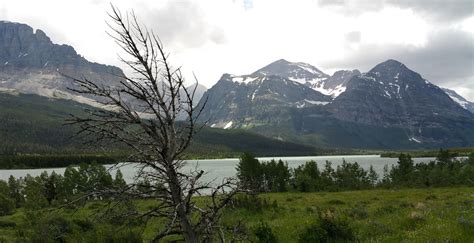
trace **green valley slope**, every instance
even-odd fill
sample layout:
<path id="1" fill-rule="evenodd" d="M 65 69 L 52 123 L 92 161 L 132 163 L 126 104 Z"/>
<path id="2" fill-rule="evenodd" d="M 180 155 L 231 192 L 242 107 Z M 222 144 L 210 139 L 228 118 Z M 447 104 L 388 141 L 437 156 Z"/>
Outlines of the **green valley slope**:
<path id="1" fill-rule="evenodd" d="M 53 99 L 31 94 L 19 94 L 0 92 L 0 154 L 33 153 L 59 153 L 75 151 L 81 151 L 94 152 L 95 148 L 86 146 L 76 139 L 72 139 L 74 132 L 74 127 L 64 126 L 65 120 L 71 114 L 84 115 L 84 109 L 91 107 L 69 100 Z M 285 142 L 269 138 L 246 131 L 240 130 L 228 130 L 208 128 L 204 128 L 197 135 L 189 151 L 189 157 L 220 157 L 237 156 L 243 152 L 251 152 L 261 156 L 266 155 L 312 155 L 317 154 L 318 150 L 310 146 Z"/>

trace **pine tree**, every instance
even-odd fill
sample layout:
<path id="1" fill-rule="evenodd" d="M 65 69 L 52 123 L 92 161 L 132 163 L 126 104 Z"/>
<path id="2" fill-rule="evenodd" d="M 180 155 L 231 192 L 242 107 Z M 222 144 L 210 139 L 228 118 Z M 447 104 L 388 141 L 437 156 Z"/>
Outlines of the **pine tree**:
<path id="1" fill-rule="evenodd" d="M 262 166 L 258 160 L 253 155 L 248 153 L 244 153 L 240 158 L 239 163 L 237 166 L 237 177 L 240 182 L 242 190 L 243 189 L 249 190 L 253 192 L 258 192 L 262 190 L 263 177 L 263 173 Z"/>
<path id="2" fill-rule="evenodd" d="M 126 187 L 126 183 L 123 177 L 123 175 L 120 169 L 117 169 L 117 171 L 115 175 L 114 184 L 114 186 L 118 188 L 123 189 Z"/>
<path id="3" fill-rule="evenodd" d="M 378 179 L 378 175 L 373 168 L 372 164 L 369 169 L 368 175 L 368 179 L 371 186 L 374 187 L 377 185 Z"/>

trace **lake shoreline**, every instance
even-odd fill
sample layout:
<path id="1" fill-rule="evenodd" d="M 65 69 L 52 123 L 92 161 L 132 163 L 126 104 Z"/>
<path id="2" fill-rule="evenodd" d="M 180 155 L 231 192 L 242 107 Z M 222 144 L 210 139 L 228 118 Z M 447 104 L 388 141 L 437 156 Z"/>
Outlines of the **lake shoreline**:
<path id="1" fill-rule="evenodd" d="M 341 154 L 339 155 L 307 155 L 285 156 L 266 156 L 258 157 L 256 158 L 262 161 L 269 161 L 273 159 L 278 160 L 278 159 L 287 157 L 294 158 L 322 157 L 333 157 L 335 158 L 343 156 L 350 157 L 367 157 L 365 156 L 381 157 L 381 154 Z M 46 169 L 56 169 L 68 167 L 66 166 L 38 167 L 32 167 L 25 166 L 21 167 L 5 168 L 0 167 L 0 170 L 25 170 Z M 213 158 L 202 157 L 204 158 L 188 159 L 183 159 L 183 161 L 217 161 L 236 160 L 240 159 L 237 157 Z M 127 163 L 125 162 L 118 162 L 116 163 L 97 163 L 106 166 L 110 166 L 122 163 Z M 77 167 L 81 164 L 71 164 L 67 166 L 69 166 Z M 85 164 L 91 164 L 90 162 Z"/>
<path id="2" fill-rule="evenodd" d="M 383 158 L 378 155 L 330 155 L 328 156 L 309 156 L 287 157 L 258 157 L 259 161 L 266 162 L 273 159 L 277 160 L 281 160 L 288 164 L 289 168 L 294 169 L 312 160 L 316 162 L 319 168 L 324 168 L 328 160 L 333 168 L 342 165 L 343 161 L 349 163 L 357 163 L 363 168 L 367 170 L 371 165 L 377 173 L 382 177 L 384 166 L 390 167 L 398 163 L 398 158 Z M 193 170 L 197 167 L 206 172 L 202 179 L 204 181 L 218 181 L 227 178 L 236 176 L 236 167 L 239 162 L 239 158 L 229 158 L 225 159 L 186 160 L 186 164 L 183 168 L 184 172 Z M 11 175 L 17 178 L 24 177 L 29 174 L 32 176 L 37 176 L 46 171 L 49 174 L 53 172 L 62 175 L 67 167 L 44 168 L 24 169 L 0 169 L 0 180 L 7 180 Z M 132 163 L 116 164 L 103 164 L 107 170 L 111 171 L 111 174 L 115 174 L 117 167 L 121 171 L 127 183 L 132 183 L 137 172 L 136 166 Z M 436 159 L 434 158 L 414 158 L 414 163 L 427 163 Z"/>

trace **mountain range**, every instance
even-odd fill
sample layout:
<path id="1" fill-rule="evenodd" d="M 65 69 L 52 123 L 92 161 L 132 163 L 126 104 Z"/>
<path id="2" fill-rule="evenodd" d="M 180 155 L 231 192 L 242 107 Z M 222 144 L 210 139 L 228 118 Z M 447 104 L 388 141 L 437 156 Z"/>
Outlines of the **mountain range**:
<path id="1" fill-rule="evenodd" d="M 121 68 L 90 62 L 78 54 L 71 46 L 54 44 L 43 31 L 39 30 L 34 31 L 29 25 L 0 21 L 0 155 L 6 154 L 29 153 L 86 153 L 99 151 L 103 149 L 94 145 L 90 146 L 84 145 L 82 140 L 77 138 L 71 139 L 75 132 L 74 127 L 64 125 L 66 119 L 71 115 L 86 115 L 84 109 L 93 109 L 100 105 L 89 97 L 84 97 L 74 93 L 67 88 L 74 88 L 74 83 L 65 76 L 82 77 L 97 80 L 102 84 L 112 86 L 124 75 Z M 192 156 L 202 157 L 231 156 L 237 156 L 243 152 L 251 151 L 260 156 L 277 155 L 301 155 L 316 154 L 321 151 L 312 146 L 277 140 L 246 131 L 236 129 L 231 131 L 222 129 L 204 128 L 196 136 L 188 152 Z M 196 105 L 207 88 L 197 83 L 187 88 L 195 91 L 195 101 Z M 113 145 L 104 149 L 120 150 L 125 148 Z"/>
<path id="2" fill-rule="evenodd" d="M 285 144 L 299 144 L 307 150 L 315 146 L 337 148 L 374 148 L 378 149 L 425 148 L 474 145 L 474 105 L 452 90 L 442 89 L 426 80 L 417 73 L 396 60 L 387 60 L 363 74 L 358 70 L 341 70 L 329 75 L 312 65 L 300 62 L 291 62 L 280 59 L 250 74 L 242 75 L 223 74 L 217 83 L 209 89 L 199 84 L 190 85 L 189 89 L 196 90 L 194 103 L 202 107 L 207 100 L 201 117 L 211 128 L 238 129 L 251 137 L 273 144 L 278 140 Z M 64 134 L 55 130 L 56 122 L 40 123 L 46 120 L 65 118 L 48 109 L 60 103 L 62 115 L 67 105 L 74 106 L 70 110 L 75 112 L 82 104 L 100 107 L 91 97 L 82 96 L 70 91 L 76 85 L 66 76 L 85 77 L 112 86 L 125 74 L 117 67 L 90 62 L 76 52 L 72 46 L 54 44 L 44 32 L 23 24 L 0 21 L 0 93 L 6 105 L 3 110 L 8 110 L 9 119 L 4 112 L 0 118 L 4 120 L 0 126 L 3 136 L 20 143 L 29 144 L 28 139 L 47 132 Z M 17 99 L 35 100 L 41 104 L 38 109 L 46 114 L 53 114 L 48 118 L 38 115 L 34 117 L 42 120 L 21 121 L 28 118 L 24 114 L 32 109 Z M 23 131 L 28 131 L 28 124 L 42 124 L 23 137 L 15 133 L 10 133 L 5 124 L 15 128 L 20 123 Z M 46 98 L 34 98 L 35 94 Z M 65 103 L 57 100 L 71 100 Z M 12 124 L 12 116 L 17 123 Z M 38 145 L 42 140 L 34 140 Z M 54 124 L 50 129 L 47 124 Z"/>
<path id="3" fill-rule="evenodd" d="M 311 65 L 299 62 L 295 63 L 280 59 L 248 75 L 236 75 L 224 74 L 221 78 L 204 96 L 208 100 L 202 117 L 211 127 L 232 128 L 243 128 L 275 138 L 329 147 L 374 148 L 428 148 L 450 146 L 468 146 L 474 144 L 474 114 L 468 111 L 468 102 L 461 98 L 448 95 L 446 91 L 431 83 L 415 72 L 396 60 L 388 60 L 377 65 L 365 74 L 355 70 L 343 70 L 335 72 L 332 76 L 328 75 Z"/>

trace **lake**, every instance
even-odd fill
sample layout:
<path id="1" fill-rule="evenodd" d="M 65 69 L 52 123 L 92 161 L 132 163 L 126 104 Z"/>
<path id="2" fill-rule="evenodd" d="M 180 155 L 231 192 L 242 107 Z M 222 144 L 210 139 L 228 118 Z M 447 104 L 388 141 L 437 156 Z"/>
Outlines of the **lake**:
<path id="1" fill-rule="evenodd" d="M 303 164 L 308 161 L 312 160 L 316 161 L 320 169 L 323 168 L 326 161 L 331 161 L 334 168 L 341 164 L 344 158 L 349 163 L 358 162 L 362 168 L 367 169 L 372 165 L 375 171 L 381 176 L 385 165 L 391 166 L 396 164 L 399 158 L 382 158 L 378 155 L 345 155 L 343 156 L 313 156 L 291 157 L 263 157 L 258 159 L 261 161 L 268 161 L 272 159 L 278 160 L 280 159 L 288 163 L 289 168 L 295 168 Z M 224 178 L 236 176 L 236 166 L 238 163 L 238 158 L 231 158 L 229 159 L 217 159 L 195 160 L 188 160 L 187 165 L 183 168 L 184 172 L 194 169 L 197 165 L 199 169 L 207 172 L 203 177 L 203 181 L 210 181 L 214 180 L 219 182 Z M 11 174 L 12 175 L 17 178 L 24 177 L 28 174 L 32 176 L 39 176 L 43 171 L 47 171 L 49 174 L 54 171 L 58 174 L 63 174 L 65 169 L 66 168 L 43 168 L 41 169 L 30 169 L 0 170 L 0 179 L 7 181 Z M 137 170 L 134 165 L 128 164 L 124 164 L 120 169 L 124 175 L 124 179 L 129 183 L 133 181 L 134 176 Z M 414 158 L 414 163 L 430 162 L 436 158 Z M 116 174 L 115 173 L 111 165 L 105 165 L 105 167 L 110 169 L 112 175 Z"/>

